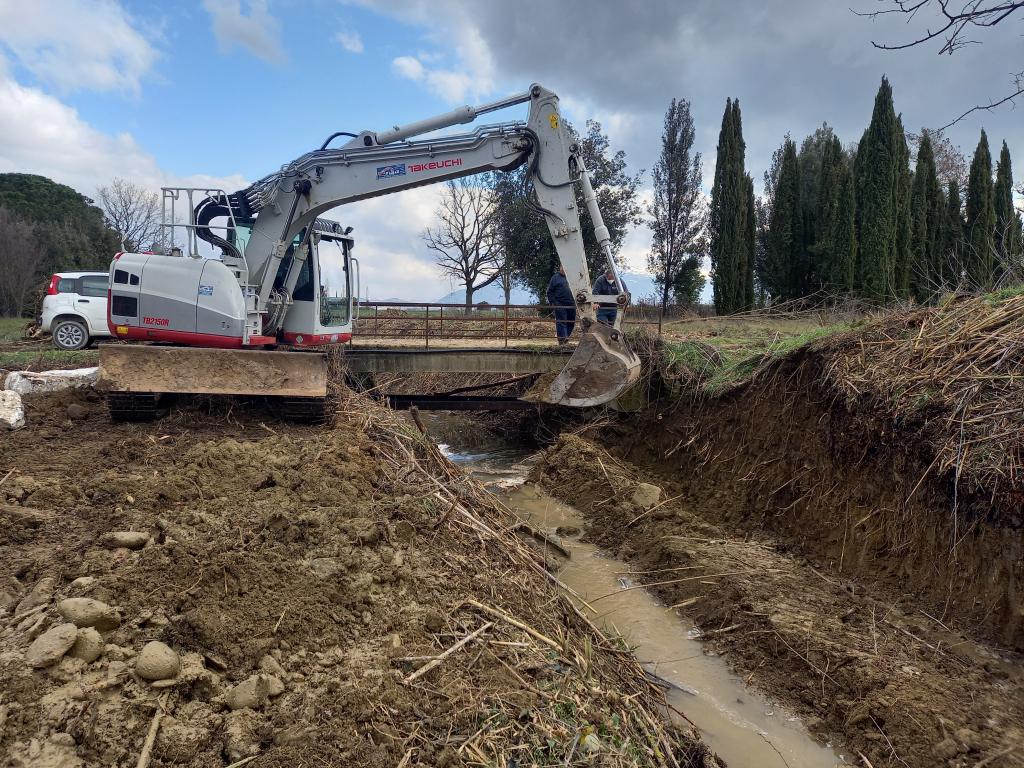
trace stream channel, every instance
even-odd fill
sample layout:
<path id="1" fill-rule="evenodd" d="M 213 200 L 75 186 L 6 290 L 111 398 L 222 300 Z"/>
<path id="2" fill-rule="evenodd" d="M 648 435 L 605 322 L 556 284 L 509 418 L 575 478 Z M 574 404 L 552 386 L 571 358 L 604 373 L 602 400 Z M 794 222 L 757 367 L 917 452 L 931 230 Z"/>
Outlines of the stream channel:
<path id="1" fill-rule="evenodd" d="M 556 535 L 556 529 L 582 531 L 586 524 L 578 510 L 559 502 L 525 479 L 540 453 L 483 435 L 479 423 L 457 413 L 427 412 L 421 415 L 428 432 L 438 443 L 443 453 L 495 493 L 530 526 L 556 539 L 570 555 L 556 576 L 576 594 L 569 597 L 587 600 L 598 613 L 591 618 L 606 631 L 624 638 L 649 672 L 657 676 L 666 688 L 667 701 L 700 729 L 704 741 L 732 768 L 833 768 L 854 764 L 845 756 L 814 741 L 797 717 L 744 684 L 743 679 L 732 673 L 723 659 L 702 644 L 699 630 L 634 582 L 627 564 L 612 557 L 576 535 Z"/>

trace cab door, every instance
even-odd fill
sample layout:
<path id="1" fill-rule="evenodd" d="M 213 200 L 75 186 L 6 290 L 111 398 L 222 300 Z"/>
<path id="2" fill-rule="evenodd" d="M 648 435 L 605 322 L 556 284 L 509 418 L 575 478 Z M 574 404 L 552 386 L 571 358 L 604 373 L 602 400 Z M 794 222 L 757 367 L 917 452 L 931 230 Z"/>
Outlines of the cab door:
<path id="1" fill-rule="evenodd" d="M 318 287 L 318 311 L 316 319 L 316 333 L 320 336 L 329 338 L 331 342 L 347 341 L 351 338 L 353 315 L 353 288 L 352 271 L 347 240 L 324 237 L 319 239 L 315 251 L 316 280 Z"/>

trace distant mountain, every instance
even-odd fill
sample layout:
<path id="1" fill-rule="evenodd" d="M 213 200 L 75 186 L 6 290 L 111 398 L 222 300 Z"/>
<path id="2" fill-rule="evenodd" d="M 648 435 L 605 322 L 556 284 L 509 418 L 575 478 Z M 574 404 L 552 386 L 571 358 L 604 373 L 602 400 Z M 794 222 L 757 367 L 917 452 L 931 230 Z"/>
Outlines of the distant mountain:
<path id="1" fill-rule="evenodd" d="M 623 278 L 627 287 L 630 291 L 634 301 L 640 301 L 655 294 L 656 289 L 652 275 L 640 273 L 625 272 Z M 486 302 L 493 305 L 497 304 L 504 305 L 504 293 L 500 285 L 492 284 L 474 293 L 474 303 Z M 528 291 L 518 288 L 513 288 L 510 299 L 511 304 L 537 304 L 539 300 Z M 464 302 L 465 291 L 461 289 L 452 292 L 436 300 L 439 303 L 446 303 L 459 304 Z"/>

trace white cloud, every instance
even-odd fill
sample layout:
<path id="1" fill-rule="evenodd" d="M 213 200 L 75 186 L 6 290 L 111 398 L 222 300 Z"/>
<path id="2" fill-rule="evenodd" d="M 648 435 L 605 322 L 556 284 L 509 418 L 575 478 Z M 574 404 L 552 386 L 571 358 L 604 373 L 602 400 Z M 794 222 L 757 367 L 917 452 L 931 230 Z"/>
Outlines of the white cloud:
<path id="1" fill-rule="evenodd" d="M 158 56 L 156 49 L 119 4 L 113 0 L 36 0 L 29 2 L 0 1 L 0 46 L 36 77 L 66 92 L 81 89 L 139 91 L 141 79 L 148 73 Z"/>
<path id="2" fill-rule="evenodd" d="M 155 191 L 162 185 L 187 185 L 220 187 L 232 191 L 243 187 L 248 183 L 238 175 L 220 178 L 204 175 L 181 177 L 163 171 L 152 156 L 137 144 L 129 133 L 110 135 L 97 130 L 82 119 L 74 109 L 40 90 L 23 86 L 9 79 L 0 79 L 0 171 L 39 174 L 68 185 L 88 196 L 95 197 L 96 187 L 108 183 L 115 176 L 124 177 Z"/>
<path id="3" fill-rule="evenodd" d="M 392 63 L 392 68 L 395 73 L 404 78 L 415 81 L 421 81 L 426 73 L 423 65 L 417 58 L 409 56 L 402 56 L 394 59 Z"/>
<path id="4" fill-rule="evenodd" d="M 364 52 L 364 44 L 359 33 L 354 31 L 343 30 L 337 32 L 334 39 L 347 51 L 353 53 L 360 54 Z"/>
<path id="5" fill-rule="evenodd" d="M 280 41 L 280 23 L 269 13 L 266 0 L 247 0 L 248 15 L 243 12 L 241 0 L 203 0 L 204 7 L 212 16 L 214 32 L 222 51 L 229 51 L 236 45 L 246 50 L 254 56 L 270 63 L 282 63 L 287 57 Z"/>
<path id="6" fill-rule="evenodd" d="M 452 290 L 428 254 L 419 234 L 428 226 L 435 224 L 435 213 L 443 192 L 443 185 L 432 185 L 350 204 L 334 210 L 329 216 L 355 228 L 353 234 L 356 239 L 355 255 L 359 258 L 364 296 L 379 300 L 392 298 L 414 301 L 434 301 Z"/>
<path id="7" fill-rule="evenodd" d="M 422 59 L 411 56 L 402 56 L 394 59 L 392 63 L 392 70 L 399 76 L 412 81 L 425 83 L 429 90 L 449 103 L 464 103 L 469 95 L 476 98 L 490 90 L 490 86 L 482 90 L 479 83 L 468 73 L 449 69 L 426 67 Z"/>
<path id="8" fill-rule="evenodd" d="M 408 55 L 395 58 L 392 64 L 393 71 L 400 76 L 418 82 L 423 82 L 431 92 L 449 103 L 464 103 L 470 99 L 478 100 L 494 92 L 496 87 L 494 62 L 487 45 L 475 28 L 466 25 L 454 28 L 454 56 L 457 63 L 455 67 L 446 67 L 439 65 L 446 57 L 443 53 L 419 51 L 415 56 Z M 446 39 L 435 42 L 449 44 L 453 41 Z"/>

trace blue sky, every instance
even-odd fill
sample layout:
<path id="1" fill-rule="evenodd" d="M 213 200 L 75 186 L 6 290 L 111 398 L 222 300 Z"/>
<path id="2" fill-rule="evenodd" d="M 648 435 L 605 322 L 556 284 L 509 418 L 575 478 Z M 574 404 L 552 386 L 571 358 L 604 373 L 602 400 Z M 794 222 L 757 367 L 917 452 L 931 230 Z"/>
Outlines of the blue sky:
<path id="1" fill-rule="evenodd" d="M 871 39 L 900 40 L 920 29 L 894 17 L 873 22 L 852 15 L 848 3 L 819 0 L 647 0 L 641 3 L 521 0 L 513 6 L 492 0 L 184 0 L 172 3 L 143 0 L 0 0 L 0 170 L 42 173 L 90 194 L 117 175 L 156 189 L 163 184 L 215 184 L 236 190 L 314 147 L 334 130 L 380 129 L 524 89 L 535 80 L 556 89 L 571 120 L 598 119 L 634 169 L 649 169 L 656 156 L 663 112 L 672 96 L 691 99 L 707 185 L 713 176 L 715 145 L 725 96 L 741 98 L 749 168 L 757 182 L 786 131 L 799 139 L 827 120 L 845 142 L 856 141 L 867 123 L 879 78 L 888 73 L 908 128 L 941 125 L 972 104 L 1002 95 L 1009 87 L 1010 73 L 1024 68 L 1023 24 L 1016 18 L 985 34 L 985 43 L 949 57 L 937 57 L 938 45 L 897 55 L 872 49 Z M 440 278 L 419 238 L 437 203 L 437 188 L 426 188 L 352 205 L 335 216 L 355 226 L 363 268 L 374 295 L 434 300 L 455 287 Z M 983 125 L 995 147 L 1005 137 L 1024 176 L 1024 120 L 1011 109 L 973 115 L 949 134 L 969 154 Z M 650 234 L 642 227 L 628 237 L 622 255 L 633 270 L 643 268 Z M 875 0 L 854 0 L 854 6 L 879 7 Z M 649 197 L 649 173 L 642 192 Z"/>

